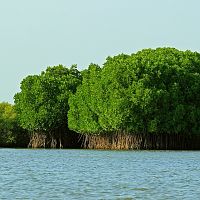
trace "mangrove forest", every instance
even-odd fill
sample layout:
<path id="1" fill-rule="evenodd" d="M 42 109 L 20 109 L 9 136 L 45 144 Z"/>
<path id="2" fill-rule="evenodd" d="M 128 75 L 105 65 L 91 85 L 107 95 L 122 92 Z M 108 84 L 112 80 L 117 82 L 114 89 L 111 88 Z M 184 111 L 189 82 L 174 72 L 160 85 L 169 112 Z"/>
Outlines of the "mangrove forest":
<path id="1" fill-rule="evenodd" d="M 159 48 L 155 49 L 145 49 L 129 55 L 125 54 L 121 54 L 112 57 L 108 57 L 102 66 L 92 63 L 88 67 L 80 72 L 75 64 L 68 68 L 62 65 L 49 67 L 44 71 L 37 75 L 29 75 L 22 80 L 19 93 L 15 94 L 14 99 L 14 106 L 4 102 L 0 103 L 0 147 L 7 147 L 55 148 L 77 148 L 102 149 L 200 149 L 200 53 L 188 51 L 181 51 L 174 48 Z"/>

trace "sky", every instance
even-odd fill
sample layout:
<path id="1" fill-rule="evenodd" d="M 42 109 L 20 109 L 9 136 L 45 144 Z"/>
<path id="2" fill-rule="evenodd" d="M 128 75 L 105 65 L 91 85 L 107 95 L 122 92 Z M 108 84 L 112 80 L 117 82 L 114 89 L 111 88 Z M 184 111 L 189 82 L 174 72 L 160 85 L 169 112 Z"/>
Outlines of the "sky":
<path id="1" fill-rule="evenodd" d="M 20 91 L 20 82 L 28 75 L 40 74 L 48 66 L 54 66 L 60 64 L 70 67 L 73 64 L 77 64 L 79 70 L 84 69 L 91 63 L 103 64 L 107 56 L 113 56 L 121 53 L 125 53 L 129 54 L 145 48 L 172 47 L 182 50 L 200 51 L 200 11 L 200 0 L 28 0 L 0 0 L 0 102 L 4 101 L 12 103 L 14 94 Z"/>

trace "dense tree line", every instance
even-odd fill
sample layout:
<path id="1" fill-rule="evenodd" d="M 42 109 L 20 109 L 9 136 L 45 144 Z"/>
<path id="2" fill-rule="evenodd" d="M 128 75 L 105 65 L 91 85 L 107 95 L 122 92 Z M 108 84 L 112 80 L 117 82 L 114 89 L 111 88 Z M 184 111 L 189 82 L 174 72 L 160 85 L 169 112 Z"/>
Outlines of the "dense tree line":
<path id="1" fill-rule="evenodd" d="M 80 132 L 93 134 L 104 132 L 118 132 L 118 131 L 134 133 L 180 133 L 185 134 L 200 133 L 200 54 L 187 51 L 183 52 L 172 48 L 159 48 L 155 50 L 149 49 L 143 50 L 135 54 L 129 55 L 119 55 L 112 58 L 108 57 L 102 69 L 95 65 L 90 65 L 87 71 L 83 73 L 83 80 L 82 85 L 78 87 L 76 94 L 70 98 L 69 124 L 70 128 Z"/>
<path id="2" fill-rule="evenodd" d="M 1 128 L 1 141 L 6 140 L 8 143 L 13 140 L 12 132 L 14 124 L 28 132 L 31 139 L 29 145 L 33 147 L 64 147 L 68 146 L 66 142 L 70 143 L 82 141 L 85 148 L 154 148 L 160 149 L 164 148 L 168 149 L 173 148 L 190 148 L 192 141 L 199 149 L 200 145 L 199 137 L 200 131 L 200 54 L 196 52 L 186 51 L 180 51 L 174 48 L 159 48 L 155 49 L 146 49 L 130 55 L 121 54 L 113 57 L 108 57 L 102 67 L 96 64 L 90 64 L 88 68 L 80 72 L 75 65 L 68 68 L 61 65 L 48 68 L 39 75 L 27 76 L 21 83 L 21 91 L 15 95 L 15 111 L 14 118 L 17 122 L 13 122 L 6 128 Z M 5 112 L 5 109 L 1 109 L 1 113 Z M 1 120 L 1 127 L 5 123 Z M 79 137 L 78 133 L 82 135 L 81 140 Z M 9 119 L 12 119 L 12 114 Z"/>
<path id="3" fill-rule="evenodd" d="M 200 133 L 200 53 L 188 51 L 183 52 L 173 48 L 159 48 L 157 49 L 147 49 L 140 51 L 135 54 L 127 55 L 122 54 L 114 57 L 108 57 L 102 68 L 95 65 L 90 65 L 88 69 L 83 74 L 83 82 L 78 88 L 76 94 L 71 97 L 69 103 L 70 108 L 69 113 L 69 127 L 76 131 L 90 136 L 88 141 L 95 144 L 89 145 L 93 148 L 99 146 L 98 141 L 105 144 L 106 148 L 110 148 L 114 143 L 114 148 L 134 148 L 131 143 L 141 141 L 138 148 L 175 148 L 177 142 L 181 148 L 189 146 L 186 142 L 185 137 Z M 92 135 L 100 135 L 97 137 L 91 136 Z M 129 140 L 124 135 L 128 135 Z M 118 139 L 115 135 L 119 135 Z"/>

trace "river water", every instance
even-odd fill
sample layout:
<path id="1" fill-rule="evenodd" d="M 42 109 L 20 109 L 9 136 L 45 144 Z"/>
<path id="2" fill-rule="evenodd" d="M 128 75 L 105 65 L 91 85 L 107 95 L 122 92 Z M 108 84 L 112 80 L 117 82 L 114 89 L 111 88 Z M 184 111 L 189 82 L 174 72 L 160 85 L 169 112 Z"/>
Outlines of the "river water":
<path id="1" fill-rule="evenodd" d="M 146 199 L 159 200 L 170 199 L 174 200 L 178 199 L 183 200 L 185 199 L 200 200 L 200 152 L 190 151 L 108 151 L 86 150 L 42 150 L 20 149 L 0 149 L 0 199 L 24 199 L 44 200 L 53 199 L 57 200 L 62 199 L 67 199 L 71 200 L 76 199 L 84 200 L 97 199 L 118 199 L 122 200 L 141 199 Z"/>

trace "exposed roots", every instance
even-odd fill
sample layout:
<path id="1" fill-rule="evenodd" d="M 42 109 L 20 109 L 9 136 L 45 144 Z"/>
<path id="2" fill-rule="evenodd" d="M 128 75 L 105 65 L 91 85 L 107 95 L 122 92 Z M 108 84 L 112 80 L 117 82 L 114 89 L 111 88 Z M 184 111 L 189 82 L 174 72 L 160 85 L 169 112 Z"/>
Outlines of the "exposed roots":
<path id="1" fill-rule="evenodd" d="M 98 135 L 86 134 L 81 135 L 74 132 L 70 132 L 62 135 L 60 134 L 51 134 L 47 135 L 42 133 L 33 133 L 28 146 L 30 148 L 75 148 L 98 149 L 102 149 L 125 150 L 130 150 L 128 149 L 137 150 L 141 149 L 148 150 L 200 150 L 200 135 L 178 134 L 139 134 L 117 133 L 106 133 Z"/>
<path id="2" fill-rule="evenodd" d="M 147 150 L 173 150 L 196 149 L 200 149 L 200 137 L 196 135 L 174 134 L 136 134 L 115 133 L 111 134 L 91 135 L 85 135 L 82 145 L 83 148 L 90 149 L 104 149 L 123 150 L 127 150 L 131 149 L 136 150 L 142 149 Z"/>
<path id="3" fill-rule="evenodd" d="M 28 148 L 45 148 L 46 146 L 46 135 L 41 133 L 33 133 L 31 136 L 30 143 L 29 141 Z"/>
<path id="4" fill-rule="evenodd" d="M 28 148 L 57 148 L 57 143 L 58 143 L 56 138 L 52 135 L 48 135 L 43 133 L 33 133 L 31 136 L 30 143 L 29 141 Z M 60 145 L 61 147 L 63 146 L 61 145 Z"/>
<path id="5" fill-rule="evenodd" d="M 81 141 L 79 141 L 80 136 L 81 135 L 74 132 L 70 132 L 64 132 L 63 133 L 59 132 L 55 132 L 47 134 L 43 133 L 32 133 L 29 144 L 28 143 L 28 148 L 67 148 L 80 148 L 81 146 Z"/>

